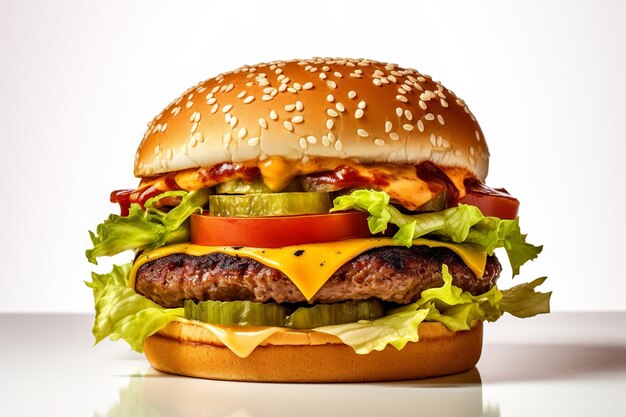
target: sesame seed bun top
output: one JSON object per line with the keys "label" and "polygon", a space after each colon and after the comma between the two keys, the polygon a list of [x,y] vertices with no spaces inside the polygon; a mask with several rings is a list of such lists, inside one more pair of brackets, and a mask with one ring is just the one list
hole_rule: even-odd
{"label": "sesame seed bun top", "polygon": [[139,178],[191,168],[207,167],[224,162],[241,162],[277,156],[305,162],[314,157],[349,158],[360,163],[381,163],[416,164],[427,161],[443,166],[465,168],[483,181],[487,175],[489,152],[480,127],[462,99],[428,76],[396,65],[361,59],[316,58],[308,60],[279,61],[242,67],[207,80],[191,88],[166,108],[150,123],[136,154],[134,174]]}

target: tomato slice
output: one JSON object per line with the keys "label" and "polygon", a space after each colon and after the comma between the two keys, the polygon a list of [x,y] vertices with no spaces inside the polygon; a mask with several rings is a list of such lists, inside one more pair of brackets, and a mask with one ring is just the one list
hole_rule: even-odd
{"label": "tomato slice", "polygon": [[371,236],[367,223],[368,212],[354,212],[272,217],[219,217],[206,214],[195,214],[191,216],[191,243],[207,246],[243,246],[267,248],[275,248],[299,244],[337,241],[352,238],[366,238]]}
{"label": "tomato slice", "polygon": [[495,189],[487,186],[479,182],[466,183],[466,195],[462,198],[458,200],[458,203],[473,205],[480,209],[483,215],[497,217],[503,219],[514,219],[518,216],[519,201],[513,197],[503,188]]}

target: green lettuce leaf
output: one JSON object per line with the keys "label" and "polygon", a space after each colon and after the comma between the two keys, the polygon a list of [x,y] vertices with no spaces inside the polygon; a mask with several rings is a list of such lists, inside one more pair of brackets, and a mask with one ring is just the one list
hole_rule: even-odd
{"label": "green lettuce leaf", "polygon": [[389,204],[389,197],[385,192],[369,190],[357,190],[348,195],[337,197],[334,201],[334,206],[330,211],[340,211],[353,209],[369,212],[368,223],[371,232],[375,234],[385,231],[390,223],[396,225],[399,229],[393,238],[406,247],[411,247],[413,239],[425,236],[430,238],[453,242],[474,244],[483,248],[491,256],[496,248],[505,248],[514,275],[519,274],[520,267],[529,260],[535,259],[542,250],[542,246],[535,246],[526,242],[526,235],[521,234],[518,219],[510,220],[505,220],[494,217],[484,217],[477,207],[463,204],[443,211],[410,215],[404,214]]}
{"label": "green lettuce leaf", "polygon": [[535,279],[531,282],[518,285],[509,289],[502,291],[502,298],[500,302],[500,308],[505,311],[514,316],[521,318],[531,317],[537,314],[546,313],[550,313],[550,304],[551,292],[545,293],[536,292],[535,288],[543,283],[548,277],[543,277]]}
{"label": "green lettuce leaf", "polygon": [[132,349],[139,352],[143,352],[143,343],[145,339],[163,328],[170,322],[184,317],[184,308],[176,308],[172,309],[164,308],[136,293],[133,289],[126,286],[128,276],[131,269],[131,263],[121,266],[114,266],[111,272],[107,274],[100,274],[92,273],[92,282],[85,283],[92,289],[96,311],[94,325],[92,330],[96,344],[108,337],[112,340],[122,339],[128,342]]}
{"label": "green lettuce leaf", "polygon": [[[121,216],[112,214],[102,223],[97,226],[96,233],[89,231],[93,247],[85,252],[89,261],[95,264],[98,257],[105,256],[111,256],[129,250],[140,249],[152,249],[167,244],[182,242],[189,240],[189,228],[187,218],[196,211],[201,211],[203,206],[208,202],[210,192],[207,188],[191,192],[181,191],[165,192],[148,200],[145,205],[144,211],[139,204],[131,203],[128,216]],[[182,197],[180,204],[168,212],[155,208],[154,204],[159,200],[166,197]]]}
{"label": "green lettuce leaf", "polygon": [[362,320],[352,323],[319,327],[312,330],[333,335],[338,337],[346,344],[350,346],[359,354],[365,354],[374,350],[381,351],[389,344],[400,350],[409,342],[417,342],[419,338],[417,329],[420,323],[425,320],[428,314],[428,309],[415,309],[414,305],[408,305],[392,311],[387,316],[374,320]]}

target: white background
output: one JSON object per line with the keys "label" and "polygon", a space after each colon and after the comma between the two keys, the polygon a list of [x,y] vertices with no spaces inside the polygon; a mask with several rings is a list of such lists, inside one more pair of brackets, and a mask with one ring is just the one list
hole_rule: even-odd
{"label": "white background", "polygon": [[[503,186],[521,200],[522,226],[530,241],[546,245],[540,259],[522,269],[522,280],[549,274],[548,287],[554,291],[553,310],[625,310],[626,285],[623,238],[626,234],[625,148],[626,57],[626,7],[618,1],[499,1],[387,2],[383,1],[221,2],[194,1],[92,2],[79,1],[45,2],[1,0],[0,5],[0,233],[0,312],[37,311],[92,311],[91,295],[83,283],[92,268],[82,254],[89,243],[87,232],[117,208],[107,202],[110,190],[137,186],[132,173],[134,153],[148,121],[190,85],[238,66],[270,60],[317,56],[363,57],[394,62],[428,73],[464,98],[481,123],[491,150],[490,186]],[[508,276],[502,277],[503,287],[511,284]]]}

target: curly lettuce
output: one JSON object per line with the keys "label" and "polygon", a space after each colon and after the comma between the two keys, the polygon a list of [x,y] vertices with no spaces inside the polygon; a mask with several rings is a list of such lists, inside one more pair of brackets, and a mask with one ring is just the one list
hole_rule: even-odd
{"label": "curly lettuce", "polygon": [[[210,189],[203,189],[191,192],[181,191],[173,191],[165,192],[148,200],[145,204],[145,210],[138,204],[134,203],[130,205],[128,216],[121,216],[112,214],[102,223],[97,226],[96,233],[89,231],[93,247],[85,252],[89,262],[96,264],[96,258],[103,256],[112,256],[127,250],[138,250],[151,249],[168,244],[184,242],[189,240],[189,226],[187,220],[194,212],[201,211],[208,201],[210,193]],[[168,212],[154,207],[156,202],[165,197],[182,197],[180,204]]]}
{"label": "curly lettuce", "polygon": [[482,248],[491,256],[496,248],[505,248],[514,275],[519,274],[521,266],[528,261],[536,258],[542,250],[542,246],[536,246],[526,242],[526,235],[522,234],[519,227],[518,219],[510,220],[505,220],[494,217],[485,217],[477,207],[461,204],[457,207],[437,212],[422,213],[411,215],[404,214],[390,204],[390,196],[385,192],[369,190],[357,190],[348,195],[337,197],[334,201],[334,206],[331,211],[357,210],[369,212],[368,223],[370,230],[373,234],[384,232],[390,223],[399,227],[393,238],[406,247],[411,247],[413,239],[424,237],[458,243],[474,244]]}

